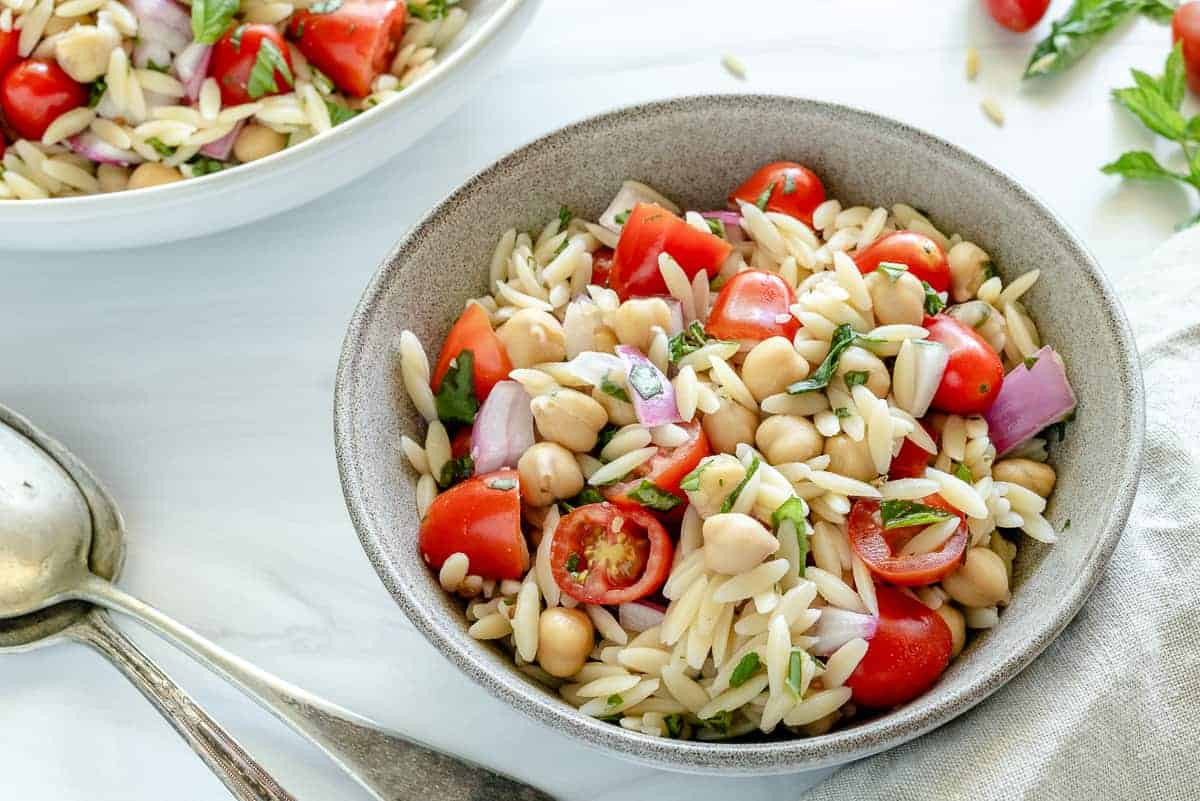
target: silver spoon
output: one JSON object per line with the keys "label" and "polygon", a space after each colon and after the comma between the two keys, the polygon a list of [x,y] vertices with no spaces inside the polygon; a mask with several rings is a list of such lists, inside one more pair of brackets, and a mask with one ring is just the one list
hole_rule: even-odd
{"label": "silver spoon", "polygon": [[289,726],[313,742],[380,801],[414,801],[435,798],[445,801],[489,801],[502,798],[517,801],[554,801],[549,795],[485,768],[436,751],[384,729],[372,721],[315,696],[272,675],[221,648],[156,609],[122,591],[91,569],[98,557],[93,548],[93,519],[118,517],[116,510],[106,493],[86,499],[78,486],[47,451],[9,426],[0,426],[0,565],[0,619],[22,615],[70,600],[84,600],[130,615],[254,698]]}

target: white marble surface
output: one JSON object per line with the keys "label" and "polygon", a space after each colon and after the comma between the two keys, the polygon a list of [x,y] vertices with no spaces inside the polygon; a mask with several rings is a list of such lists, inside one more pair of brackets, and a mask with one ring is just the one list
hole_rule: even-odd
{"label": "white marble surface", "polygon": [[[0,398],[67,442],[105,480],[122,504],[132,533],[124,586],[268,669],[385,723],[540,784],[565,799],[608,801],[623,799],[776,801],[798,797],[813,776],[717,780],[657,772],[590,751],[515,714],[459,674],[416,634],[382,588],[363,556],[342,505],[332,449],[332,382],[344,324],[379,259],[406,228],[456,184],[516,145],[592,112],[644,99],[710,91],[773,91],[836,100],[892,115],[965,146],[1022,180],[1081,233],[1112,276],[1128,270],[1189,213],[1189,198],[1179,188],[1124,185],[1096,169],[1124,148],[1148,146],[1150,137],[1107,99],[1130,65],[1157,72],[1165,51],[1167,30],[1142,21],[1126,28],[1066,76],[1032,88],[1018,86],[1019,69],[1035,36],[1014,36],[989,24],[978,1],[915,3],[815,0],[740,3],[675,0],[623,4],[549,1],[506,67],[480,88],[478,99],[377,175],[282,217],[217,236],[154,249],[81,256],[2,255]],[[0,657],[0,773],[4,797],[24,801],[218,801],[229,796],[120,675],[77,646]],[[146,633],[122,622],[122,627],[192,690],[301,800],[366,798],[311,748],[246,700]],[[984,95],[994,96],[1007,111],[1007,125],[997,129],[978,110]],[[979,46],[984,69],[975,84],[963,80],[966,44]],[[730,77],[719,64],[723,51],[738,54],[749,68],[745,83]]]}

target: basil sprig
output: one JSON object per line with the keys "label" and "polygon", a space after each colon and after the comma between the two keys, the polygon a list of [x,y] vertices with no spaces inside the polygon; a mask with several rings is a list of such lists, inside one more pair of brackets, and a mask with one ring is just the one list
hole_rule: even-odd
{"label": "basil sprig", "polygon": [[1177,5],[1170,0],[1075,0],[1066,14],[1052,24],[1050,34],[1035,46],[1023,75],[1026,79],[1060,72],[1075,63],[1106,34],[1120,24],[1140,13],[1160,23],[1169,23]]}

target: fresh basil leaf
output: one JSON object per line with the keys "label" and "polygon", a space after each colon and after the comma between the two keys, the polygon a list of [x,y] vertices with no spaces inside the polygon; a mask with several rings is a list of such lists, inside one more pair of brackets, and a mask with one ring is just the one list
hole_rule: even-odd
{"label": "fresh basil leaf", "polygon": [[707,460],[702,460],[699,464],[682,479],[680,485],[681,489],[685,491],[698,491],[700,476],[707,467]]}
{"label": "fresh basil leaf", "polygon": [[597,452],[601,451],[608,444],[619,429],[616,425],[606,424],[597,435],[597,444],[594,450]]}
{"label": "fresh basil leaf", "polygon": [[619,213],[614,216],[614,221],[619,225],[624,225],[627,221],[631,213],[632,209],[628,209],[624,211]]}
{"label": "fresh basil leaf", "polygon": [[92,82],[89,86],[89,94],[87,104],[89,108],[95,108],[100,102],[104,94],[107,90],[107,84],[104,78],[102,77]]}
{"label": "fresh basil leaf", "polygon": [[724,710],[710,718],[701,720],[707,727],[723,735],[727,735],[732,724],[732,713],[728,710]]}
{"label": "fresh basil leaf", "polygon": [[684,720],[681,714],[675,713],[664,716],[664,723],[668,736],[673,738],[677,738],[682,734]]}
{"label": "fresh basil leaf", "polygon": [[419,0],[409,0],[407,6],[409,15],[428,22],[443,18],[451,7],[457,4],[460,0],[427,0],[423,2]]}
{"label": "fresh basil leaf", "polygon": [[836,328],[832,338],[830,349],[820,366],[806,379],[789,385],[786,391],[790,394],[800,394],[825,389],[834,376],[842,353],[858,339],[858,335],[848,323],[843,323]]}
{"label": "fresh basil leaf", "polygon": [[192,177],[197,177],[221,171],[229,166],[224,162],[217,159],[205,156],[197,156],[188,162],[191,171]]}
{"label": "fresh basil leaf", "polygon": [[761,662],[757,652],[752,651],[741,658],[730,676],[729,683],[730,687],[738,688],[760,671],[761,666]]}
{"label": "fresh basil leaf", "polygon": [[605,500],[601,493],[593,487],[585,487],[581,492],[572,498],[565,500],[559,502],[560,506],[567,513],[579,507],[597,503],[601,503]]}
{"label": "fresh basil leaf", "polygon": [[269,38],[260,41],[258,52],[247,82],[247,94],[254,99],[279,92],[280,88],[277,82],[276,73],[282,76],[285,85],[289,87],[294,84],[294,78],[290,67],[278,47]]}
{"label": "fresh basil leaf", "polygon": [[330,14],[338,10],[343,5],[343,0],[319,0],[308,7],[308,11],[315,14]]}
{"label": "fresh basil leaf", "polygon": [[565,561],[564,565],[567,572],[573,576],[578,576],[581,559],[580,555],[577,553],[571,553]]}
{"label": "fresh basil leaf", "polygon": [[1023,363],[1026,370],[1031,370],[1035,366],[1038,361],[1038,357],[1034,355],[1023,358]]}
{"label": "fresh basil leaf", "polygon": [[799,575],[804,577],[808,550],[807,525],[808,507],[804,500],[798,497],[792,497],[779,506],[772,514],[772,525],[778,538],[782,523],[789,521],[793,523],[795,530],[799,548]]}
{"label": "fresh basil leaf", "polygon": [[776,182],[771,182],[757,198],[754,205],[760,210],[765,212],[771,196],[776,186]]}
{"label": "fresh basil leaf", "polygon": [[845,419],[850,418],[852,414],[850,410],[846,407],[838,407],[833,410],[835,415],[838,419]]}
{"label": "fresh basil leaf", "polygon": [[625,389],[607,377],[606,375],[601,382],[600,388],[603,393],[623,402],[630,403],[631,399]]}
{"label": "fresh basil leaf", "polygon": [[170,72],[170,64],[162,65],[158,64],[152,60],[147,60],[147,69],[165,74]]}
{"label": "fresh basil leaf", "polygon": [[1169,24],[1172,20],[1177,7],[1175,0],[1143,0],[1141,11],[1145,16],[1161,24]]}
{"label": "fresh basil leaf", "polygon": [[727,513],[731,511],[742,491],[758,469],[760,464],[760,459],[756,456],[753,460],[745,475],[742,479],[730,494],[723,502],[720,509],[721,513]]}
{"label": "fresh basil leaf", "polygon": [[1158,180],[1162,179],[1187,181],[1186,176],[1174,172],[1162,166],[1151,153],[1144,151],[1128,151],[1120,156],[1117,160],[1101,167],[1102,173],[1119,175],[1126,178],[1142,180]]}
{"label": "fresh basil leaf", "polygon": [[716,236],[723,238],[726,238],[726,230],[723,221],[717,218],[706,218],[706,223],[711,233]]}
{"label": "fresh basil leaf", "polygon": [[865,384],[869,376],[869,372],[864,370],[858,371],[848,371],[843,376],[843,380],[846,386],[847,390],[851,390],[856,386]]}
{"label": "fresh basil leaf", "polygon": [[711,342],[718,342],[723,341],[711,338],[707,335],[702,324],[698,321],[693,321],[689,326],[670,338],[668,342],[669,359],[672,364],[676,364],[683,358]]}
{"label": "fresh basil leaf", "polygon": [[573,216],[570,210],[565,206],[560,206],[558,213],[558,227],[557,231],[561,232],[566,230]]}
{"label": "fresh basil leaf", "polygon": [[643,480],[636,489],[628,493],[628,497],[636,501],[644,507],[658,511],[666,512],[672,510],[682,502],[677,496],[661,489],[649,480]]}
{"label": "fresh basil leaf", "polygon": [[931,315],[936,315],[945,308],[945,303],[935,289],[926,281],[921,281],[925,294],[924,306],[926,314]]}
{"label": "fresh basil leaf", "polygon": [[790,654],[786,682],[786,686],[797,700],[801,696],[802,679],[803,661],[806,656],[806,652],[794,650]]}
{"label": "fresh basil leaf", "polygon": [[518,482],[514,479],[504,478],[499,479],[493,479],[487,483],[488,488],[498,491],[509,491],[514,489],[518,486]]}
{"label": "fresh basil leaf", "polygon": [[974,484],[974,478],[972,473],[968,466],[963,463],[956,463],[952,474],[961,480],[969,484]]}
{"label": "fresh basil leaf", "polygon": [[908,272],[908,267],[904,264],[889,262],[880,262],[876,268],[888,277],[890,281],[894,282],[900,278],[904,273]]}
{"label": "fresh basil leaf", "polygon": [[623,702],[623,697],[619,694],[611,694],[606,700],[606,704],[610,707],[620,706]]}
{"label": "fresh basil leaf", "polygon": [[339,125],[355,117],[362,112],[347,107],[326,98],[324,101],[330,117],[331,124],[335,126]]}
{"label": "fresh basil leaf", "polygon": [[437,483],[443,489],[471,477],[474,470],[474,463],[472,458],[469,454],[458,458],[447,461],[437,479]]}
{"label": "fresh basil leaf", "polygon": [[888,499],[881,501],[881,514],[884,530],[911,526],[932,524],[953,517],[952,513],[940,508],[926,505],[915,501]]}
{"label": "fresh basil leaf", "polygon": [[1139,87],[1115,89],[1112,94],[1117,101],[1141,120],[1147,128],[1173,141],[1178,141],[1184,138],[1187,124],[1181,113],[1172,106],[1156,87],[1153,91]]}
{"label": "fresh basil leaf", "polygon": [[1023,75],[1026,79],[1050,74],[1064,70],[1075,63],[1107,33],[1121,23],[1140,12],[1158,21],[1168,21],[1173,10],[1165,0],[1075,0],[1065,15],[1052,23],[1050,34],[1035,46]]}
{"label": "fresh basil leaf", "polygon": [[164,143],[157,137],[151,137],[146,140],[146,144],[150,145],[157,153],[165,158],[172,156],[175,152],[176,148],[169,146]]}
{"label": "fresh basil leaf", "polygon": [[239,0],[193,0],[191,7],[191,26],[194,40],[203,44],[214,44],[226,30],[239,8]]}
{"label": "fresh basil leaf", "polygon": [[642,399],[648,400],[661,395],[664,391],[662,374],[650,364],[638,363],[631,368],[628,377],[628,382]]}
{"label": "fresh basil leaf", "polygon": [[458,354],[445,374],[435,396],[435,404],[439,419],[444,423],[458,423],[466,425],[472,424],[479,409],[479,402],[475,393],[473,368],[474,358],[472,350],[463,350]]}

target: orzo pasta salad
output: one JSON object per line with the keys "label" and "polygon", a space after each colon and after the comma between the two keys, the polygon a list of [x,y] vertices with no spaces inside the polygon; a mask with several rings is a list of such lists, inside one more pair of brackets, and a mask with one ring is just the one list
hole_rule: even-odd
{"label": "orzo pasta salad", "polygon": [[2,114],[0,199],[38,199],[134,189],[170,183],[260,159],[326,131],[369,108],[393,98],[430,70],[439,51],[461,32],[468,14],[453,0],[267,0],[0,0],[0,110]]}
{"label": "orzo pasta salad", "polygon": [[463,598],[471,636],[499,644],[519,667],[583,712],[650,735],[721,740],[759,732],[809,735],[908,702],[932,686],[974,631],[997,625],[1007,602],[1020,533],[1049,544],[1057,535],[1043,514],[1057,476],[1047,460],[1045,431],[1070,418],[1076,403],[1060,357],[1043,343],[1021,299],[1039,277],[1036,269],[1004,285],[980,246],[940,231],[911,205],[842,207],[808,168],[788,162],[768,164],[730,194],[727,210],[687,213],[646,185],[629,180],[595,223],[563,210],[538,232],[505,231],[490,262],[490,294],[470,301],[444,341],[433,369],[411,331],[399,337],[401,374],[414,405],[429,425],[422,442],[405,436],[400,447],[418,475],[419,549],[447,591]]}

